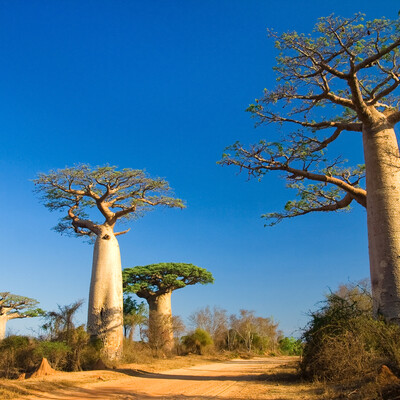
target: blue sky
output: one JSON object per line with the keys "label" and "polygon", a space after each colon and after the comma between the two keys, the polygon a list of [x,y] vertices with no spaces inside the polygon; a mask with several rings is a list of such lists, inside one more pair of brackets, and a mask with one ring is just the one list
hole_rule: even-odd
{"label": "blue sky", "polygon": [[[32,191],[36,174],[82,162],[94,165],[112,164],[124,168],[146,169],[150,175],[166,177],[178,197],[186,200],[186,210],[158,210],[131,224],[132,231],[120,238],[123,267],[173,261],[192,263],[212,271],[216,280],[214,285],[191,287],[176,291],[173,296],[173,312],[185,318],[192,312],[206,305],[217,305],[233,313],[242,308],[253,310],[260,316],[273,316],[287,335],[292,334],[307,321],[306,312],[313,308],[327,290],[343,282],[359,280],[369,275],[365,211],[356,205],[351,213],[310,215],[287,221],[273,228],[264,228],[261,213],[279,210],[293,196],[278,175],[269,175],[262,182],[248,181],[234,169],[216,165],[225,147],[238,140],[249,143],[276,135],[274,126],[254,128],[254,122],[244,110],[266,88],[274,88],[275,79],[272,69],[276,54],[272,41],[267,38],[266,28],[310,32],[318,17],[333,13],[348,17],[361,10],[371,19],[383,16],[395,18],[400,7],[397,0],[389,0],[377,6],[376,1],[329,2],[288,0],[283,2],[222,0],[218,1],[32,1],[5,0],[0,3],[0,105],[0,169],[3,228],[0,233],[2,261],[0,291],[8,291],[38,299],[45,310],[88,297],[92,251],[91,246],[78,239],[62,237],[51,230],[60,215],[46,211]],[[350,132],[344,155],[357,163],[362,162],[361,136]],[[40,320],[11,321],[8,328],[17,334],[36,331]],[[87,301],[78,318],[85,323]]]}

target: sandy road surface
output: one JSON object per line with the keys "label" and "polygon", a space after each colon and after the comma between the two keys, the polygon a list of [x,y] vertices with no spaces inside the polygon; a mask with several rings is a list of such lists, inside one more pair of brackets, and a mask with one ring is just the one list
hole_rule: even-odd
{"label": "sandy road surface", "polygon": [[317,399],[313,395],[311,389],[293,381],[293,376],[285,372],[280,368],[290,360],[285,357],[275,357],[273,358],[259,358],[248,360],[233,360],[220,363],[206,364],[181,369],[171,370],[160,373],[152,373],[139,370],[121,369],[122,378],[109,382],[102,382],[89,384],[83,387],[60,390],[50,393],[41,393],[35,396],[29,396],[29,400],[45,399],[50,400],[104,400],[124,399],[131,400],[135,399],[146,400],[158,399],[169,400],[193,400],[226,399],[232,400],[247,399],[289,400],[310,399]]}

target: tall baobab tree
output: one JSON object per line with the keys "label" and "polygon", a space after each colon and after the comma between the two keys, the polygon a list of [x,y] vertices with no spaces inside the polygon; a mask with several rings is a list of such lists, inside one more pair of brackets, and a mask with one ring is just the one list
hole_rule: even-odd
{"label": "tall baobab tree", "polygon": [[173,291],[187,286],[199,283],[204,284],[213,283],[214,279],[211,273],[205,269],[196,266],[192,264],[180,263],[161,263],[144,266],[139,266],[132,268],[127,268],[123,270],[124,291],[127,293],[135,293],[137,296],[146,300],[149,306],[149,323],[148,332],[149,342],[154,348],[161,349],[168,352],[172,350],[174,344],[173,335],[173,325],[171,305],[171,296]]}
{"label": "tall baobab tree", "polygon": [[[41,174],[35,179],[36,191],[41,194],[45,206],[52,211],[61,211],[66,214],[54,229],[61,233],[71,233],[76,236],[90,237],[95,239],[88,311],[88,331],[93,338],[99,338],[103,343],[103,355],[110,359],[117,359],[121,356],[123,339],[123,304],[121,259],[117,236],[127,233],[129,230],[115,231],[117,222],[136,218],[155,206],[161,206],[183,208],[182,200],[169,196],[170,188],[165,180],[158,178],[150,178],[143,170],[125,169],[118,171],[114,166],[93,167],[84,164]],[[93,209],[97,209],[104,220],[98,223],[87,214]]]}
{"label": "tall baobab tree", "polygon": [[37,307],[38,301],[34,299],[26,297],[13,294],[9,292],[0,292],[0,340],[4,339],[6,330],[6,325],[8,321],[14,319],[36,317],[42,315],[44,315],[44,311]]}
{"label": "tall baobab tree", "polygon": [[[265,214],[273,224],[283,219],[315,212],[343,210],[356,203],[366,208],[369,246],[371,280],[375,315],[382,314],[387,320],[400,323],[400,162],[398,145],[394,128],[400,120],[399,99],[396,95],[400,80],[400,20],[393,21],[383,18],[365,22],[362,13],[350,18],[341,18],[333,15],[320,19],[311,35],[292,32],[282,34],[270,33],[280,53],[275,67],[278,83],[274,91],[265,90],[264,95],[247,109],[260,124],[275,124],[282,128],[283,137],[273,142],[262,141],[252,146],[247,146],[237,143],[227,149],[221,163],[227,165],[235,165],[259,179],[268,171],[280,171],[285,174],[289,187],[298,190],[298,199],[287,203],[283,212]],[[365,166],[350,167],[339,158],[328,158],[327,149],[340,146],[341,139],[348,134],[359,134],[364,152]],[[290,126],[298,129],[289,133]]]}

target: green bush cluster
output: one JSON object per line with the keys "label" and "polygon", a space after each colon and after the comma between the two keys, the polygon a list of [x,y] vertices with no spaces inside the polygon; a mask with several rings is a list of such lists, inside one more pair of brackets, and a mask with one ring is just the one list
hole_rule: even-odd
{"label": "green bush cluster", "polygon": [[213,340],[210,334],[206,331],[202,329],[197,328],[194,332],[186,336],[182,336],[182,342],[186,350],[186,351],[194,353],[201,355],[207,347],[213,345]]}
{"label": "green bush cluster", "polygon": [[279,340],[279,350],[281,354],[285,355],[294,356],[298,356],[302,355],[303,349],[303,342],[299,339],[297,339],[293,337],[284,337]]}
{"label": "green bush cluster", "polygon": [[23,373],[31,373],[38,367],[43,357],[47,358],[51,366],[55,369],[69,371],[88,369],[99,359],[99,350],[95,344],[90,343],[88,336],[82,327],[77,327],[75,333],[78,340],[68,346],[65,342],[35,339],[25,336],[9,336],[0,342],[0,377],[9,378],[9,379],[16,378]]}

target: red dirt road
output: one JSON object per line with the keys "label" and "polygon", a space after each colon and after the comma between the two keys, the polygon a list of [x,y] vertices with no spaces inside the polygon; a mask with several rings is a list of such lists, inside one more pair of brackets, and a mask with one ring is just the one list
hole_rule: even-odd
{"label": "red dirt road", "polygon": [[272,358],[259,358],[248,360],[235,360],[218,363],[200,365],[192,367],[167,371],[160,373],[152,373],[138,370],[126,369],[117,370],[125,375],[121,378],[113,381],[88,384],[83,387],[60,390],[49,393],[42,393],[35,396],[29,396],[29,400],[45,399],[50,400],[112,400],[116,399],[137,400],[196,400],[227,399],[231,400],[248,399],[289,400],[314,399],[313,390],[293,380],[293,375],[280,368],[292,359],[285,357],[274,357]]}

